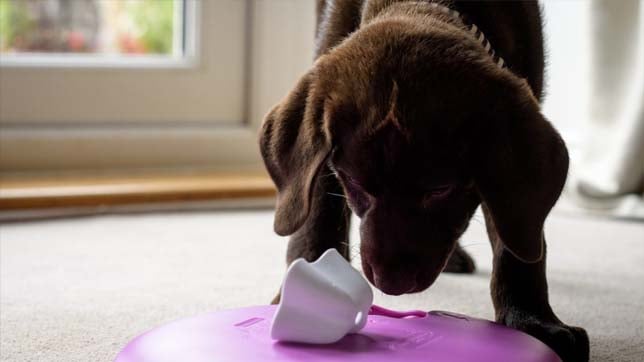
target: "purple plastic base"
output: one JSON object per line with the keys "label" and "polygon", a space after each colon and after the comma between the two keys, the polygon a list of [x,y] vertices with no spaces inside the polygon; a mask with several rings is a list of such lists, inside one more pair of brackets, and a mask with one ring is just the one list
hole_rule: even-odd
{"label": "purple plastic base", "polygon": [[337,343],[326,345],[312,345],[276,342],[269,337],[271,319],[275,311],[275,306],[260,306],[217,312],[179,320],[149,331],[133,339],[118,355],[115,362],[172,361],[198,362],[229,361],[347,361],[391,362],[395,360],[412,361],[482,361],[499,362],[506,361],[541,362],[560,361],[557,355],[542,342],[526,334],[489,321],[446,312],[431,312],[425,317],[394,318],[380,315],[370,315],[366,327],[358,334],[348,335]]}

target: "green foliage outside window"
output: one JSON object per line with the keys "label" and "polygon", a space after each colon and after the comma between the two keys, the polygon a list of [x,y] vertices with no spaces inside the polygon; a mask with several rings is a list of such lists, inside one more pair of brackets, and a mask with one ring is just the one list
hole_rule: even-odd
{"label": "green foliage outside window", "polygon": [[15,40],[26,34],[35,27],[33,19],[30,19],[28,13],[24,7],[20,6],[14,6],[13,0],[0,0],[0,51],[13,47]]}
{"label": "green foliage outside window", "polygon": [[[159,54],[172,54],[175,16],[175,0],[57,0],[59,12],[49,13],[43,0],[0,0],[0,52],[105,52]],[[102,30],[112,33],[113,44],[101,44],[99,34]],[[75,19],[76,23],[67,23],[65,19]],[[79,21],[79,14],[83,14]]]}
{"label": "green foliage outside window", "polygon": [[147,52],[152,53],[166,54],[172,52],[173,40],[173,27],[174,5],[173,0],[144,0],[139,2],[128,3],[128,7],[126,11],[129,12],[141,31],[140,38]]}

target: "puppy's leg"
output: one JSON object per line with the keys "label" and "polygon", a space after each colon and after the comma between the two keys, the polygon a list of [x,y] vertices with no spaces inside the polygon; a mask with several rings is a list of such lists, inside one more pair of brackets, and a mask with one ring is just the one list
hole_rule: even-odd
{"label": "puppy's leg", "polygon": [[[539,262],[528,264],[519,260],[506,249],[500,241],[492,222],[488,221],[488,230],[494,253],[493,272],[491,284],[491,291],[497,321],[506,325],[523,331],[537,338],[549,346],[559,354],[563,361],[589,361],[589,341],[587,333],[584,329],[567,325],[558,319],[549,305],[547,285],[545,270],[545,257]],[[485,212],[487,220],[489,213]]]}
{"label": "puppy's leg", "polygon": [[475,265],[474,261],[470,255],[469,255],[458,243],[450,256],[446,265],[443,271],[450,273],[473,273],[475,269]]}
{"label": "puppy's leg", "polygon": [[[288,245],[286,260],[288,265],[298,258],[303,258],[308,261],[314,261],[330,248],[335,248],[349,261],[349,231],[351,212],[345,201],[343,190],[335,176],[329,168],[325,166],[320,171],[320,175],[316,181],[312,196],[312,203],[310,213],[306,222],[296,233],[291,236]],[[272,300],[273,305],[279,303],[280,297],[280,293]]]}

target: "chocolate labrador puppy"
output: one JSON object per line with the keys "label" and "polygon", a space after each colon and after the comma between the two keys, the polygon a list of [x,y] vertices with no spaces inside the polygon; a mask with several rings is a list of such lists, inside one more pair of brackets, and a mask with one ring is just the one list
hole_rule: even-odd
{"label": "chocolate labrador puppy", "polygon": [[562,191],[568,168],[568,155],[563,140],[540,112],[544,61],[540,11],[535,2],[405,1],[397,0],[319,0],[316,59],[312,68],[302,77],[291,92],[267,114],[260,135],[260,148],[267,168],[278,190],[274,230],[280,235],[290,235],[287,262],[302,257],[310,261],[316,259],[328,248],[336,248],[349,259],[348,234],[351,210],[360,218],[360,251],[363,270],[369,281],[384,293],[394,295],[423,291],[430,286],[442,270],[471,272],[475,265],[457,243],[477,207],[481,204],[495,257],[491,288],[497,321],[531,334],[553,348],[566,361],[586,361],[589,356],[589,342],[585,330],[562,323],[549,306],[545,267],[544,221]]}

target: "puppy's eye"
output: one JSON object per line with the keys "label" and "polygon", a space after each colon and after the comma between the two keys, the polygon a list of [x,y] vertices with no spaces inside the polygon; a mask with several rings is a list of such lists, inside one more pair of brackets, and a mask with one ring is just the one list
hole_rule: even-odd
{"label": "puppy's eye", "polygon": [[369,208],[370,202],[370,197],[369,195],[356,180],[342,172],[339,173],[344,182],[345,187],[350,204],[354,207],[354,209],[359,216],[363,213]]}
{"label": "puppy's eye", "polygon": [[453,189],[453,185],[442,185],[438,186],[428,189],[425,193],[423,199],[423,205],[428,207],[431,202],[441,200],[447,198]]}
{"label": "puppy's eye", "polygon": [[448,195],[452,190],[452,186],[450,185],[441,185],[443,186],[438,186],[430,189],[427,194],[432,197],[443,197]]}

